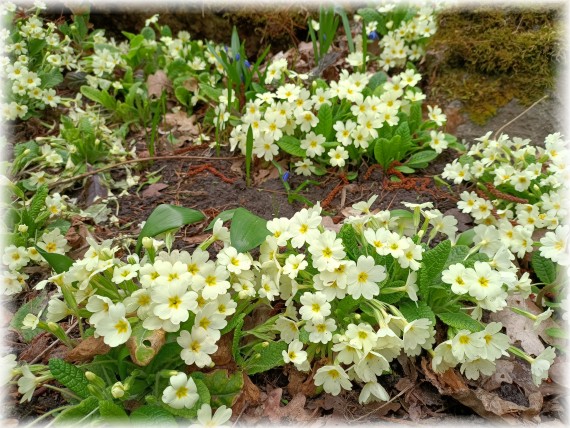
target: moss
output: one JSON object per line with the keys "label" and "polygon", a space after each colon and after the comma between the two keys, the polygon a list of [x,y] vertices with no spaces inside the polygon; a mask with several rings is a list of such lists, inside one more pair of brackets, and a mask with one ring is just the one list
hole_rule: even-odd
{"label": "moss", "polygon": [[497,109],[516,97],[523,105],[530,105],[554,87],[557,67],[560,61],[561,47],[563,36],[560,9],[499,9],[481,8],[472,11],[448,10],[439,16],[439,29],[428,47],[429,56],[427,66],[431,99],[441,102],[442,98],[450,100],[460,99],[463,103],[464,109],[475,123],[482,124],[495,114]]}

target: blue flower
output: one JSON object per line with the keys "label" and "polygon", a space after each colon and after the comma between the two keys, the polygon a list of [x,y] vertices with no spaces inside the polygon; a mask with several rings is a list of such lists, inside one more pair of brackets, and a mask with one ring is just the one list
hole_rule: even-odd
{"label": "blue flower", "polygon": [[238,52],[235,56],[235,60],[237,61],[241,60],[239,59],[241,58],[239,53]]}
{"label": "blue flower", "polygon": [[372,31],[372,32],[368,34],[368,39],[373,40],[378,40],[379,38],[378,33],[376,31]]}
{"label": "blue flower", "polygon": [[290,173],[287,171],[283,174],[282,179],[283,181],[287,182],[290,176]]}
{"label": "blue flower", "polygon": [[251,64],[247,59],[244,61],[244,65],[248,68],[252,67],[251,66]]}

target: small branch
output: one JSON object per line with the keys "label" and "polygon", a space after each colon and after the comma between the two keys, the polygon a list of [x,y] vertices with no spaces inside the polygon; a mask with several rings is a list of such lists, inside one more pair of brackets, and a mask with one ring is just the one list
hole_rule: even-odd
{"label": "small branch", "polygon": [[49,189],[59,185],[68,183],[88,177],[106,171],[114,169],[129,164],[149,161],[168,160],[177,160],[181,161],[192,160],[232,160],[240,157],[217,157],[195,156],[155,156],[153,157],[149,157],[133,159],[128,160],[111,165],[76,176],[50,184]]}
{"label": "small branch", "polygon": [[505,124],[495,132],[494,137],[495,138],[500,135],[501,131],[527,113],[538,104],[542,101],[549,97],[548,96],[547,94],[540,99],[535,102],[525,110],[517,116]]}

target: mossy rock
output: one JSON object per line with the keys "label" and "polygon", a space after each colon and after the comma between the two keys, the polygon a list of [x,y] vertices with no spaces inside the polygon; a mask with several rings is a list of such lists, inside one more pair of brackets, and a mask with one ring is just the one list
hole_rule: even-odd
{"label": "mossy rock", "polygon": [[471,119],[476,123],[482,124],[495,114],[498,109],[516,97],[523,105],[530,105],[554,87],[557,68],[561,61],[563,35],[561,11],[557,9],[534,9],[508,8],[502,9],[480,8],[473,10],[449,9],[440,14],[437,32],[428,47],[427,73],[431,78],[428,84],[431,100],[460,100]]}

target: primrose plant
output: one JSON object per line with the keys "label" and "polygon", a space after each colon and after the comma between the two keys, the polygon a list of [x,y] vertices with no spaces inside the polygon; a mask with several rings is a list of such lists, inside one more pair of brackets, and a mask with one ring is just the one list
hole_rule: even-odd
{"label": "primrose plant", "polygon": [[[244,377],[285,365],[307,374],[314,370],[314,385],[320,390],[337,396],[344,390],[359,389],[361,403],[390,400],[377,378],[392,371],[390,364],[402,352],[412,358],[426,352],[432,359],[432,369],[439,373],[457,366],[469,380],[493,374],[497,359],[510,353],[528,362],[536,385],[546,378],[555,355],[553,347],[538,355],[529,355],[510,343],[499,322],[484,323],[483,313],[504,310],[509,295],[529,294],[531,283],[527,273],[521,276],[502,245],[492,254],[480,252],[466,234],[457,235],[457,220],[434,209],[431,204],[406,204],[410,210],[381,211],[371,210],[376,197],[353,205],[353,213],[338,231],[324,229],[320,205],[297,212],[293,217],[264,220],[241,208],[220,214],[209,226],[213,233],[192,252],[171,250],[176,227],[204,219],[200,212],[164,205],[154,211],[141,232],[136,251],[122,259],[117,258],[119,247],[106,240],[100,244],[89,238],[90,247],[82,259],[51,261],[57,274],[37,286],[56,285],[57,293],[49,299],[45,316],[28,315],[23,324],[61,336],[61,322],[71,315],[79,321],[80,338],[108,346],[90,362],[76,366],[55,358],[46,366],[21,365],[12,371],[25,401],[36,386],[56,380],[72,391],[66,395],[70,405],[50,412],[62,420],[117,417],[134,419],[142,413],[160,414],[163,418],[193,418],[214,408],[226,416],[242,388]],[[214,366],[229,354],[239,369],[232,376]],[[128,411],[127,400],[145,403],[140,409]],[[77,346],[77,342],[64,336],[67,346]],[[271,314],[262,317],[263,307],[272,307]],[[164,232],[164,242],[150,237]],[[195,365],[196,369],[187,375],[186,366]],[[547,315],[536,317],[537,326]],[[223,223],[232,220],[229,230]]]}
{"label": "primrose plant", "polygon": [[63,81],[63,71],[76,68],[76,61],[70,38],[61,34],[53,22],[45,22],[38,14],[47,7],[41,2],[36,2],[32,8],[21,8],[10,2],[4,2],[0,7],[2,18],[6,25],[0,35],[0,42],[2,49],[0,56],[0,77],[5,85],[0,97],[0,113],[2,120],[13,120],[17,118],[26,120],[48,107],[56,107],[62,103],[62,99],[54,88]]}

